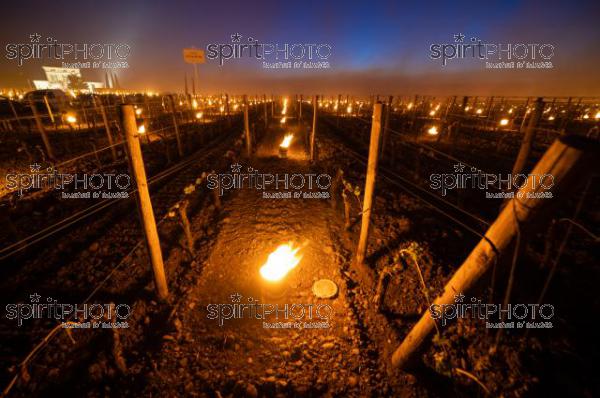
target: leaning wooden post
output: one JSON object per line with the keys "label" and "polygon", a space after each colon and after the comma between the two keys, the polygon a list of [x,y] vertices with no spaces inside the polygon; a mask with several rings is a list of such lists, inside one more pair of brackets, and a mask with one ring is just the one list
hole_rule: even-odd
{"label": "leaning wooden post", "polygon": [[164,270],[159,238],[149,193],[148,186],[138,134],[134,109],[132,105],[120,105],[122,130],[125,132],[127,147],[132,171],[134,175],[138,192],[138,200],[142,222],[154,275],[155,286],[157,290],[158,299],[165,300],[168,298],[168,289]]}
{"label": "leaning wooden post", "polygon": [[362,217],[361,229],[356,258],[357,264],[363,264],[366,254],[369,230],[371,210],[373,203],[373,197],[375,185],[381,132],[382,128],[381,121],[384,105],[377,102],[374,106],[368,159]]}
{"label": "leaning wooden post", "polygon": [[114,145],[109,122],[103,102],[101,97],[97,103],[95,94],[92,98],[95,105],[100,108],[101,115],[105,129],[109,145],[111,148],[111,152],[114,163],[117,159],[116,147]]}
{"label": "leaning wooden post", "polygon": [[55,159],[53,150],[51,145],[47,134],[45,130],[39,114],[33,99],[28,100],[35,120],[36,126],[42,138],[47,154],[50,159]]}
{"label": "leaning wooden post", "polygon": [[244,109],[244,126],[246,142],[247,155],[249,159],[250,158],[252,154],[252,146],[250,129],[249,124],[248,106],[247,95],[243,95]]}
{"label": "leaning wooden post", "polygon": [[512,174],[514,176],[522,172],[525,166],[531,151],[536,132],[537,125],[542,115],[544,104],[541,97],[537,99],[534,110],[531,116],[526,130],[523,139],[517,158],[513,167]]}
{"label": "leaning wooden post", "polygon": [[176,139],[177,144],[178,154],[180,158],[184,156],[184,153],[182,144],[179,132],[178,124],[176,118],[176,113],[175,100],[171,94],[169,97],[171,106],[171,110],[172,120],[174,128]]}
{"label": "leaning wooden post", "polygon": [[[550,192],[553,198],[559,198],[562,192],[567,193],[573,190],[575,184],[586,180],[585,176],[593,169],[591,165],[599,154],[600,148],[598,143],[584,137],[566,136],[555,141],[540,160],[523,186],[503,209],[481,240],[446,285],[442,294],[434,301],[433,305],[454,305],[454,296],[469,292],[477,283],[496,263],[499,257],[508,250],[521,225],[533,225],[546,214],[544,207],[552,199],[544,198],[544,193]],[[428,337],[434,329],[435,323],[428,309],[395,351],[392,357],[392,366],[402,368],[409,366],[417,353],[423,348]]]}
{"label": "leaning wooden post", "polygon": [[315,145],[315,141],[317,121],[318,96],[316,95],[314,96],[313,97],[313,115],[312,128],[310,136],[310,158],[311,162],[315,162],[317,160],[316,156]]}

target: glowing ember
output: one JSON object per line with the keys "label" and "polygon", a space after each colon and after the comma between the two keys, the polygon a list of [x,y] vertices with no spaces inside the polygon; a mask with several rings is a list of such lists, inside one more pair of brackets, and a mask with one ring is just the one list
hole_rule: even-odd
{"label": "glowing ember", "polygon": [[508,119],[504,118],[505,119],[501,119],[499,123],[501,125],[499,126],[504,126],[508,125],[509,121]]}
{"label": "glowing ember", "polygon": [[281,148],[289,148],[290,145],[293,138],[293,134],[288,134],[286,135],[285,135],[283,140],[280,145]]}
{"label": "glowing ember", "polygon": [[436,126],[432,126],[432,127],[428,129],[428,134],[433,135],[437,135],[438,133],[437,127]]}
{"label": "glowing ember", "polygon": [[293,248],[293,245],[290,241],[289,243],[280,245],[275,251],[270,254],[266,262],[260,269],[260,273],[263,278],[269,281],[274,282],[280,281],[282,279],[286,276],[288,272],[295,268],[299,263],[302,257],[296,255],[300,248]]}

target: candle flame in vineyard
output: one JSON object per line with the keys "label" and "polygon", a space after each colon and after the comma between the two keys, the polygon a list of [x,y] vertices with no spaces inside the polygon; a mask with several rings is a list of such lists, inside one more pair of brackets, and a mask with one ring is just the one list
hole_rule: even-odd
{"label": "candle flame in vineyard", "polygon": [[293,138],[293,134],[288,134],[286,135],[285,135],[283,140],[280,145],[281,148],[289,148],[290,145]]}
{"label": "candle flame in vineyard", "polygon": [[477,109],[476,112],[478,114],[482,114],[482,109]]}
{"label": "candle flame in vineyard", "polygon": [[501,119],[499,123],[501,125],[499,126],[504,126],[508,125],[509,121],[508,119],[504,118],[502,119]]}
{"label": "candle flame in vineyard", "polygon": [[293,243],[289,241],[289,243],[280,245],[278,248],[269,255],[267,261],[260,269],[261,276],[268,281],[275,282],[279,281],[285,277],[288,273],[298,265],[303,256],[296,255],[300,248],[301,247],[294,248]]}
{"label": "candle flame in vineyard", "polygon": [[198,106],[198,103],[196,99],[195,98],[192,102],[192,106],[195,110]]}
{"label": "candle flame in vineyard", "polygon": [[281,124],[285,124],[286,122],[286,117],[282,117],[280,122]]}
{"label": "candle flame in vineyard", "polygon": [[67,122],[73,124],[74,122],[75,124],[77,120],[75,116],[71,114],[68,114],[66,118]]}
{"label": "candle flame in vineyard", "polygon": [[147,132],[146,131],[145,124],[144,126],[143,124],[138,127],[138,132],[139,134],[143,134]]}
{"label": "candle flame in vineyard", "polygon": [[196,117],[197,119],[201,119],[203,117],[203,113],[202,112],[198,112],[197,114],[196,112]]}
{"label": "candle flame in vineyard", "polygon": [[428,129],[428,134],[431,135],[437,135],[438,133],[437,127],[436,126],[432,126],[432,127]]}
{"label": "candle flame in vineyard", "polygon": [[137,108],[135,111],[136,115],[139,116],[142,114],[142,110],[141,108]]}
{"label": "candle flame in vineyard", "polygon": [[595,119],[600,119],[600,112],[597,112],[595,116]]}

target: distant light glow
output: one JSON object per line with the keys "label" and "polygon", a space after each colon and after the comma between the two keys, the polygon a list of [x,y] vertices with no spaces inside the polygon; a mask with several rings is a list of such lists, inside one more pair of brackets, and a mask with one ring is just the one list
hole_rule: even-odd
{"label": "distant light glow", "polygon": [[509,120],[505,118],[504,118],[500,120],[499,125],[501,126],[505,126],[509,124]]}
{"label": "distant light glow", "polygon": [[138,127],[138,133],[141,134],[145,134],[146,132],[145,124],[144,126],[143,124]]}
{"label": "distant light glow", "polygon": [[427,130],[429,131],[427,131],[429,135],[434,135],[434,136],[439,134],[439,133],[436,126],[432,126],[432,127]]}
{"label": "distant light glow", "polygon": [[284,138],[280,145],[281,148],[289,148],[290,145],[293,138],[293,134],[286,134],[284,137]]}

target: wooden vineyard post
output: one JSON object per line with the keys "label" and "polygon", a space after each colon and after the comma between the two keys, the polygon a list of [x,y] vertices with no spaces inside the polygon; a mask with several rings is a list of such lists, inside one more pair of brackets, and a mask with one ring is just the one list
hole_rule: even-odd
{"label": "wooden vineyard post", "polygon": [[172,120],[174,128],[176,139],[177,144],[178,154],[180,158],[184,156],[184,153],[182,144],[179,132],[178,124],[176,119],[176,115],[175,100],[171,94],[169,97],[171,106],[171,110]]}
{"label": "wooden vineyard post", "polygon": [[263,95],[264,113],[264,117],[265,129],[269,128],[268,127],[268,117],[267,104],[267,100],[266,95]]}
{"label": "wooden vineyard post", "polygon": [[271,96],[271,118],[274,118],[274,98],[272,93]]}
{"label": "wooden vineyard post", "polygon": [[340,127],[339,126],[339,122],[341,106],[341,94],[338,94],[338,96],[336,108],[336,126]]}
{"label": "wooden vineyard post", "polygon": [[369,153],[363,205],[361,228],[356,258],[357,264],[363,264],[366,254],[368,240],[370,221],[370,217],[372,209],[378,159],[380,141],[382,128],[381,121],[384,105],[377,102],[374,106],[370,140]]}
{"label": "wooden vineyard post", "polygon": [[225,94],[225,101],[226,115],[228,127],[232,126],[231,125],[230,107],[229,100],[229,95],[227,94]]}
{"label": "wooden vineyard post", "polygon": [[302,109],[303,95],[301,94],[299,99],[298,106],[298,124],[301,124],[302,120]]}
{"label": "wooden vineyard post", "polygon": [[[565,136],[555,141],[538,162],[527,181],[505,207],[480,241],[447,283],[442,294],[434,301],[435,305],[454,305],[454,295],[464,294],[471,290],[509,248],[512,242],[523,225],[535,225],[547,212],[541,211],[550,199],[554,201],[563,192],[572,191],[577,182],[585,181],[593,168],[592,164],[599,154],[599,144],[593,140],[576,136]],[[431,312],[427,310],[392,355],[392,366],[399,368],[408,368],[417,353],[422,349],[435,326],[435,321],[431,316]],[[543,198],[545,192],[550,192],[553,199]]]}
{"label": "wooden vineyard post", "polygon": [[162,300],[167,300],[168,296],[168,289],[164,270],[163,261],[159,238],[149,193],[148,186],[137,128],[134,109],[132,105],[127,104],[120,107],[122,128],[125,133],[128,152],[132,171],[134,175],[138,191],[138,199],[141,217],[153,271],[158,298]]}
{"label": "wooden vineyard post", "polygon": [[99,107],[104,126],[105,126],[105,131],[107,136],[108,142],[111,147],[112,160],[116,162],[117,159],[116,148],[113,143],[113,140],[111,132],[110,125],[103,103],[102,98],[101,97],[97,103],[96,96],[92,96],[93,101],[96,106]]}
{"label": "wooden vineyard post", "polygon": [[537,125],[542,115],[544,104],[541,97],[536,100],[534,111],[531,116],[526,130],[523,139],[517,158],[513,167],[512,174],[514,176],[520,173],[524,168],[531,151],[536,132]]}
{"label": "wooden vineyard post", "polygon": [[385,148],[387,144],[389,134],[388,129],[389,131],[389,125],[390,113],[392,105],[393,100],[393,96],[389,96],[388,103],[385,110],[385,118],[383,132],[383,137],[381,145],[380,154],[380,155],[383,159],[384,155]]}
{"label": "wooden vineyard post", "polygon": [[252,154],[252,145],[250,129],[249,124],[248,106],[247,95],[243,95],[244,109],[244,127],[246,142],[247,155],[249,159],[250,158]]}
{"label": "wooden vineyard post", "polygon": [[35,120],[36,126],[42,138],[47,154],[50,159],[55,159],[53,150],[47,134],[45,130],[41,119],[37,109],[33,100],[34,99],[30,99],[29,101],[32,111]]}
{"label": "wooden vineyard post", "polygon": [[313,98],[313,115],[312,128],[310,136],[310,158],[311,162],[315,162],[317,160],[316,156],[315,145],[315,141],[317,121],[318,98],[317,94]]}

